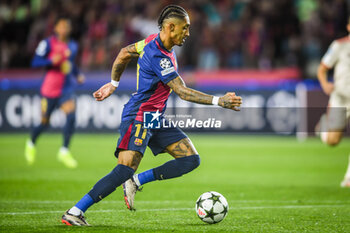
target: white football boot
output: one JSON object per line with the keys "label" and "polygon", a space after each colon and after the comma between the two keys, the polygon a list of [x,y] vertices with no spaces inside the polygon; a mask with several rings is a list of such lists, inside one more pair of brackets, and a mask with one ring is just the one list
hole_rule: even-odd
{"label": "white football boot", "polygon": [[137,191],[141,191],[143,189],[139,187],[138,186],[135,182],[133,178],[132,178],[123,183],[124,197],[125,203],[128,209],[132,211],[134,210],[135,212],[134,203],[135,195]]}
{"label": "white football boot", "polygon": [[350,178],[343,178],[345,179],[341,182],[340,186],[344,188],[350,188]]}
{"label": "white football boot", "polygon": [[82,212],[77,216],[69,213],[69,210],[67,210],[63,215],[61,219],[61,222],[66,225],[71,226],[91,226],[86,222],[83,212]]}

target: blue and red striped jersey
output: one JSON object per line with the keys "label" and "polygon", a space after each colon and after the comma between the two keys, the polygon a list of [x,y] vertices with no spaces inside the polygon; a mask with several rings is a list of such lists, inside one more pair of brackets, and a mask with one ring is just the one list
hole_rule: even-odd
{"label": "blue and red striped jersey", "polygon": [[[41,94],[46,97],[51,98],[56,98],[61,96],[63,92],[72,92],[74,88],[73,76],[77,76],[80,72],[75,62],[74,61],[77,55],[78,51],[78,45],[75,41],[71,40],[67,42],[59,41],[56,36],[50,36],[50,37],[40,42],[36,50],[35,55],[32,61],[32,67],[45,67],[48,69],[41,87]],[[57,65],[53,65],[51,60],[54,55],[60,55],[61,59]]]}
{"label": "blue and red striped jersey", "polygon": [[[148,42],[140,53],[137,68],[137,92],[133,94],[128,102],[124,107],[122,117],[122,121],[126,120],[135,119],[138,121],[143,121],[143,112],[153,111],[156,112],[157,110],[162,114],[165,112],[167,101],[171,91],[170,87],[166,84],[178,76],[176,57],[174,50],[168,51],[164,46],[160,39],[159,34],[157,35],[151,35],[154,39],[151,40],[148,38],[144,41]],[[139,52],[139,42],[135,45]]]}

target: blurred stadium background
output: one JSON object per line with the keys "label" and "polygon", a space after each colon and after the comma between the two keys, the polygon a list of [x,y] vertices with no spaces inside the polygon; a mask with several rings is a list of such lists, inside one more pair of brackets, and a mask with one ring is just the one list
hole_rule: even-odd
{"label": "blurred stadium background", "polygon": [[[142,229],[155,232],[176,231],[182,227],[184,231],[222,232],[226,231],[275,232],[350,232],[348,191],[338,187],[345,171],[350,147],[349,138],[345,139],[337,148],[327,148],[319,139],[311,138],[315,124],[326,109],[328,98],[321,90],[316,77],[317,66],[332,40],[346,35],[346,25],[350,4],[349,0],[195,0],[181,1],[159,0],[89,0],[0,0],[0,217],[0,231],[34,231],[51,232],[63,230],[58,225],[59,215],[114,166],[115,160],[112,155],[117,138],[122,108],[136,88],[136,60],[131,63],[123,75],[118,91],[106,101],[97,104],[91,93],[110,80],[110,70],[114,59],[121,48],[158,31],[156,20],[161,9],[168,4],[179,4],[189,12],[191,21],[190,36],[182,48],[176,48],[180,72],[188,85],[199,90],[219,95],[232,90],[243,97],[245,111],[226,116],[231,120],[214,135],[188,131],[202,157],[202,164],[197,173],[191,174],[187,178],[150,186],[157,194],[145,190],[139,206],[147,210],[134,215],[122,210],[121,189],[104,204],[100,204],[89,214],[93,224],[117,226],[128,232]],[[68,16],[73,22],[72,37],[78,41],[80,48],[77,62],[87,79],[85,84],[77,87],[77,132],[72,143],[72,151],[79,161],[78,170],[69,171],[55,161],[55,154],[60,145],[60,135],[44,134],[38,142],[38,162],[32,167],[26,166],[23,154],[25,141],[31,128],[40,122],[40,101],[39,88],[45,71],[41,69],[30,69],[30,63],[37,45],[44,38],[52,34],[55,20],[60,16]],[[209,189],[222,192],[230,202],[232,212],[225,221],[214,227],[200,225],[191,209],[196,198]],[[164,157],[154,159],[148,150],[140,170],[148,169],[169,159]],[[66,120],[59,110],[52,115],[50,131],[58,132]],[[194,112],[195,106],[184,102],[173,94],[169,101],[169,107],[184,107]],[[40,223],[36,218],[40,212],[47,214]],[[95,232],[113,230],[99,225]],[[106,211],[110,219],[102,217],[99,208]],[[166,208],[186,207],[182,210],[170,209],[171,217]],[[145,216],[148,208],[154,208],[149,216]],[[306,141],[299,144],[294,136]],[[166,196],[160,195],[165,189],[169,190]],[[170,201],[177,200],[177,206],[173,206]],[[115,213],[111,212],[111,207],[119,210]],[[130,220],[134,227],[126,225]],[[154,221],[154,212],[159,220]],[[42,222],[52,227],[43,227]],[[282,111],[269,111],[276,108]],[[156,208],[165,208],[165,212]]]}
{"label": "blurred stadium background", "polygon": [[[283,119],[288,125],[273,126],[264,113],[256,124],[244,123],[244,125],[227,127],[226,131],[232,130],[246,132],[251,130],[255,131],[312,132],[317,119],[327,104],[327,98],[320,90],[316,77],[316,70],[320,60],[333,39],[346,35],[347,12],[349,7],[347,0],[328,1],[324,0],[275,0],[253,1],[246,0],[228,1],[213,1],[199,0],[182,2],[178,1],[154,1],[150,2],[141,0],[123,1],[93,1],[3,0],[0,5],[0,69],[0,83],[1,95],[0,130],[9,132],[16,131],[26,131],[40,120],[39,107],[40,101],[38,93],[44,70],[40,69],[30,69],[30,63],[37,45],[44,38],[52,34],[55,20],[60,16],[67,16],[72,20],[73,28],[72,37],[79,42],[80,50],[77,62],[87,78],[86,84],[78,87],[78,96],[77,127],[78,131],[103,130],[113,132],[117,129],[123,104],[135,89],[135,73],[136,61],[132,62],[123,76],[118,94],[101,105],[94,102],[91,96],[91,92],[110,79],[111,64],[121,48],[146,37],[150,34],[158,32],[156,20],[161,9],[169,3],[179,3],[189,12],[191,19],[191,35],[183,47],[176,49],[181,74],[189,85],[200,90],[219,94],[232,89],[244,97],[244,107],[264,108],[269,107],[322,107],[315,116],[303,116],[305,124],[299,124]],[[51,127],[56,128],[64,124],[63,116],[57,111],[52,118]],[[178,98],[173,95],[169,105],[185,106]]]}

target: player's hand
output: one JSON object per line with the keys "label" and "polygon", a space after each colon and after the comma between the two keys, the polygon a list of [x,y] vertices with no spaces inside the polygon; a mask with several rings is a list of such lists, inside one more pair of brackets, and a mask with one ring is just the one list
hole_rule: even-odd
{"label": "player's hand", "polygon": [[59,54],[54,54],[51,58],[52,63],[53,65],[57,65],[61,62],[62,58],[63,57]]}
{"label": "player's hand", "polygon": [[240,107],[242,103],[242,98],[239,96],[235,96],[237,95],[233,92],[229,92],[224,95],[224,96],[219,98],[219,106],[237,111],[239,111],[241,110],[237,108]]}
{"label": "player's hand", "polygon": [[98,90],[97,91],[93,93],[93,97],[98,101],[102,101],[110,96],[116,89],[117,88],[110,83],[107,83]]}
{"label": "player's hand", "polygon": [[333,92],[334,88],[334,84],[330,82],[323,82],[325,83],[321,83],[321,86],[325,94],[329,95]]}
{"label": "player's hand", "polygon": [[80,84],[86,83],[85,82],[85,76],[83,74],[79,74],[77,78],[77,82]]}

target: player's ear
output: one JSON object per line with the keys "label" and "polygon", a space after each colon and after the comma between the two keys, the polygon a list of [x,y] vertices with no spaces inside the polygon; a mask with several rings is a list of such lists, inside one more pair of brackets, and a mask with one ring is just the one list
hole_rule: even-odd
{"label": "player's ear", "polygon": [[169,26],[170,32],[174,32],[175,30],[175,24],[174,23],[170,23]]}

